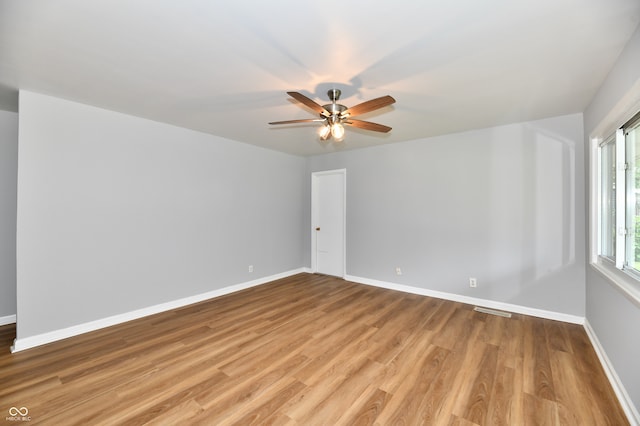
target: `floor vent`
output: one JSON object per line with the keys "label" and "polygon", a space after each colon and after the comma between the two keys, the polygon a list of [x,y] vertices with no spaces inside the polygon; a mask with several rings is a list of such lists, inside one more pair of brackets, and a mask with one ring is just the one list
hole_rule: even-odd
{"label": "floor vent", "polygon": [[507,318],[511,318],[511,313],[492,309],[480,307],[476,306],[475,308],[474,306],[474,311],[483,313],[490,314]]}

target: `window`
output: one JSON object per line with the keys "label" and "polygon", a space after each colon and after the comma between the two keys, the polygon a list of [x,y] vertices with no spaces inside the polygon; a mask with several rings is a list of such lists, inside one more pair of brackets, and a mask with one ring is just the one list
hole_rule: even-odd
{"label": "window", "polygon": [[640,113],[639,113],[607,139],[599,145],[599,234],[598,255],[603,258],[615,264],[616,268],[622,269],[640,279]]}
{"label": "window", "polygon": [[626,155],[628,166],[626,184],[627,188],[626,201],[626,228],[628,231],[628,236],[626,240],[626,263],[632,270],[640,272],[640,207],[639,203],[640,183],[640,119],[630,126],[624,129],[624,141],[626,148]]}

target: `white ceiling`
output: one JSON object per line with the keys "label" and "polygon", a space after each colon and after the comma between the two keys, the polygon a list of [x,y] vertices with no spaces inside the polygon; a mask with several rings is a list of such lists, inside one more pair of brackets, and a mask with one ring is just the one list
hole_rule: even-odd
{"label": "white ceiling", "polygon": [[[436,135],[584,111],[640,21],[640,0],[326,0],[314,2],[299,0],[133,0],[0,0],[0,109],[17,110],[17,88],[34,91],[197,130],[240,141],[298,155],[308,155],[417,139]],[[315,113],[288,97],[285,91],[298,91],[323,104],[328,102],[327,89],[342,89],[341,103],[350,106],[388,93],[398,101],[393,106],[357,117],[393,127],[389,135],[349,128],[342,144],[319,142],[316,125],[268,126],[267,122],[316,117]]]}

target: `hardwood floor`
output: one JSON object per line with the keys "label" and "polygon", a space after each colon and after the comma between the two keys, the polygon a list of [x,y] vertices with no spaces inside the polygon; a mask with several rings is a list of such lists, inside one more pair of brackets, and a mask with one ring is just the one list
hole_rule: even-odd
{"label": "hardwood floor", "polygon": [[5,420],[11,407],[28,407],[29,424],[63,425],[165,424],[206,425],[249,424],[306,425],[432,424],[437,425],[624,425],[628,423],[582,327],[515,314],[511,319],[474,312],[472,306],[361,285],[325,276],[302,274],[177,310],[145,318],[10,355],[8,349],[15,335],[15,326],[0,327],[0,421]]}

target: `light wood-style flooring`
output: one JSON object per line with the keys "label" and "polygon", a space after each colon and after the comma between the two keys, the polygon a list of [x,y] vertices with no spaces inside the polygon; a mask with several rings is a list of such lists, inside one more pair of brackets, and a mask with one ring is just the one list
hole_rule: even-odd
{"label": "light wood-style flooring", "polygon": [[11,407],[27,407],[30,424],[61,425],[230,425],[268,424],[285,425],[624,425],[628,423],[582,326],[516,315],[509,319],[472,311],[473,306],[361,285],[321,275],[301,274],[204,302],[13,354],[8,351],[16,332],[14,326],[0,327],[0,424],[5,420]]}

